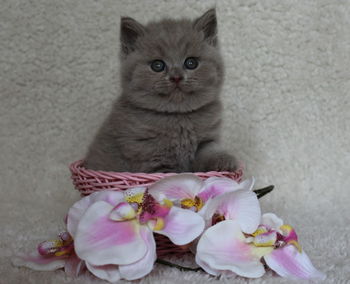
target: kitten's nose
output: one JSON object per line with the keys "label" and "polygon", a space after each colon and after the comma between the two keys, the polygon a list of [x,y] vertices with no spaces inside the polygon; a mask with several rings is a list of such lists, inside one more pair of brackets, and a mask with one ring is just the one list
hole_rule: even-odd
{"label": "kitten's nose", "polygon": [[172,76],[171,78],[170,76],[170,81],[175,83],[178,84],[182,79],[183,81],[183,76]]}

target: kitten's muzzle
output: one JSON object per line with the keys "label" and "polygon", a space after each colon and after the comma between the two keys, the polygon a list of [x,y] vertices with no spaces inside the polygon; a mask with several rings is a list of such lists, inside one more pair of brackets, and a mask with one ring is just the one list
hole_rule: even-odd
{"label": "kitten's muzzle", "polygon": [[183,76],[173,76],[169,78],[170,81],[176,83],[177,84],[184,79]]}

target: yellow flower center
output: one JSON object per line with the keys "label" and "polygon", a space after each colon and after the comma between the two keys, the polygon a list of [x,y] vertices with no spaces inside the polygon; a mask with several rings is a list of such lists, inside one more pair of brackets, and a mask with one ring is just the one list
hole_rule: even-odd
{"label": "yellow flower center", "polygon": [[271,240],[263,242],[258,242],[255,240],[254,239],[253,243],[255,246],[260,247],[269,247],[274,246],[275,242],[275,240]]}
{"label": "yellow flower center", "polygon": [[[64,246],[64,242],[61,240],[51,240],[47,242],[51,242],[54,249],[55,248],[57,250]],[[63,255],[67,253],[67,251],[57,251],[53,254],[56,256],[60,256]]]}
{"label": "yellow flower center", "polygon": [[260,227],[251,235],[255,237],[262,234],[267,232],[267,229],[264,227]]}
{"label": "yellow flower center", "polygon": [[61,256],[64,255],[69,254],[73,251],[71,249],[67,249],[65,250],[59,251],[54,254],[56,256]]}
{"label": "yellow flower center", "polygon": [[64,255],[71,254],[73,250],[73,240],[70,236],[70,238],[66,240],[61,239],[51,240],[46,241],[42,243],[42,246],[47,248],[46,249],[47,253],[45,253],[45,255],[49,255],[52,254],[55,256],[60,256]]}
{"label": "yellow flower center", "polygon": [[137,194],[125,196],[125,201],[129,203],[130,204],[137,204],[137,208],[136,213],[139,214],[141,213],[142,208],[142,204],[144,196],[144,193],[137,193]]}
{"label": "yellow flower center", "polygon": [[163,203],[166,207],[171,208],[173,206],[173,202],[172,201],[168,199],[164,199],[163,202]]}
{"label": "yellow flower center", "polygon": [[156,220],[155,227],[154,225],[153,231],[157,231],[161,230],[165,227],[165,223],[163,218],[159,217]]}
{"label": "yellow flower center", "polygon": [[293,228],[289,225],[283,224],[285,225],[280,226],[281,234],[276,231],[269,231],[265,226],[260,226],[255,232],[251,234],[250,241],[257,247],[272,247],[277,248],[284,245],[289,244],[294,245],[301,254],[302,249],[300,245],[297,240],[297,237]]}
{"label": "yellow flower center", "polygon": [[198,212],[204,205],[204,201],[203,203],[202,199],[197,196],[193,199],[188,198],[181,200],[181,207],[187,209],[191,209],[191,208],[195,209],[195,212]]}

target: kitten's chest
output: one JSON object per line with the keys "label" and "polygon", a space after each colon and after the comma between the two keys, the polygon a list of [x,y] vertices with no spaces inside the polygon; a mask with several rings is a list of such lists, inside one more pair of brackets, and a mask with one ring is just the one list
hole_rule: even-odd
{"label": "kitten's chest", "polygon": [[163,144],[164,142],[164,147],[168,147],[179,154],[187,152],[188,153],[195,151],[197,146],[198,140],[197,130],[194,123],[189,117],[185,116],[179,117],[169,117],[164,121],[162,130],[159,134],[161,137],[160,142],[164,139]]}
{"label": "kitten's chest", "polygon": [[[192,170],[192,166],[199,144],[205,141],[211,140],[218,127],[215,119],[211,119],[210,112],[197,113],[183,115],[167,114],[154,114],[149,113],[146,115],[138,116],[138,120],[131,123],[132,126],[124,135],[133,137],[133,143],[125,144],[125,149],[124,153],[132,153],[132,160],[142,160],[151,165],[151,171],[171,171],[184,172]],[[132,151],[127,151],[130,146]]]}
{"label": "kitten's chest", "polygon": [[214,136],[217,131],[217,123],[213,123],[213,121],[207,117],[207,113],[194,113],[196,114],[180,115],[174,115],[155,117],[154,118],[149,125],[151,130],[149,134],[156,138],[159,149],[165,149],[172,153],[176,154],[177,157],[182,157],[186,156],[187,158],[192,159],[196,151],[198,146],[203,140],[207,140]]}
{"label": "kitten's chest", "polygon": [[148,135],[152,136],[154,150],[151,154],[154,160],[161,161],[161,166],[165,168],[174,169],[177,171],[191,171],[191,163],[193,162],[198,143],[198,136],[196,127],[189,117],[183,116],[170,115],[156,118],[148,125],[149,130]]}

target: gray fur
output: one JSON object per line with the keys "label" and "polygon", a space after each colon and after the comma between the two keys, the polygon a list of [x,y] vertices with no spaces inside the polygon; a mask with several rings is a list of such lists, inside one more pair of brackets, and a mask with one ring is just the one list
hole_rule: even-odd
{"label": "gray fur", "polygon": [[[221,170],[235,170],[236,162],[234,158],[220,149],[218,143],[221,120],[221,104],[219,98],[224,73],[222,61],[217,43],[217,27],[215,10],[211,9],[194,22],[188,19],[178,20],[165,19],[159,22],[152,22],[145,26],[130,18],[121,18],[121,60],[122,94],[115,103],[110,114],[100,129],[91,145],[84,165],[89,169],[134,172],[179,172]],[[158,73],[150,69],[150,63],[158,58],[167,63],[167,69]],[[199,57],[199,66],[193,70],[187,70],[182,66],[187,57]],[[183,80],[178,85],[171,81],[172,76],[182,76]]]}

